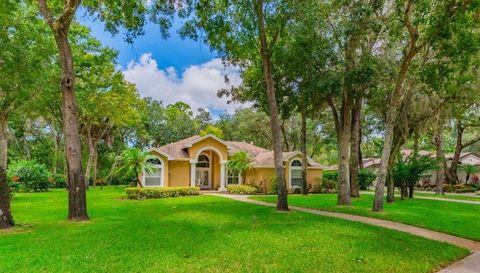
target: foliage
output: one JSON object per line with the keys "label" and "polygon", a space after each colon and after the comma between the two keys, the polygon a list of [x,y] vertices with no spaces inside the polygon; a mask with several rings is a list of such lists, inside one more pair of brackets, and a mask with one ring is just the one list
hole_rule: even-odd
{"label": "foliage", "polygon": [[18,160],[10,163],[7,171],[9,180],[14,184],[16,183],[19,185],[18,190],[21,191],[47,191],[51,187],[53,183],[49,181],[50,174],[46,166],[42,164],[40,164],[33,160]]}
{"label": "foliage", "polygon": [[323,180],[336,181],[337,181],[338,176],[338,172],[336,171],[324,171],[323,174]]}
{"label": "foliage", "polygon": [[454,192],[459,193],[465,193],[474,192],[478,190],[478,187],[473,185],[474,184],[458,183],[460,184],[453,185],[453,188]]}
{"label": "foliage", "polygon": [[464,171],[466,174],[466,183],[469,183],[471,175],[476,173],[480,172],[480,167],[476,166],[477,165],[467,164],[462,164],[460,167],[460,169]]}
{"label": "foliage", "polygon": [[362,190],[368,190],[372,185],[375,180],[376,176],[376,175],[372,170],[363,168],[359,172],[358,177],[359,189]]}
{"label": "foliage", "polygon": [[49,176],[49,181],[51,182],[53,187],[58,188],[66,188],[66,182],[67,180],[64,174],[56,173],[55,174],[51,174],[50,178]]}
{"label": "foliage", "polygon": [[200,136],[205,136],[209,134],[211,134],[223,140],[224,136],[223,130],[213,125],[207,125],[204,130],[200,130]]}
{"label": "foliage", "polygon": [[248,185],[244,185],[241,184],[237,185],[228,185],[227,188],[228,193],[232,194],[245,195],[252,195],[258,193],[258,189],[255,187]]}
{"label": "foliage", "polygon": [[130,175],[134,176],[137,180],[137,186],[141,186],[140,176],[143,172],[152,173],[156,170],[154,164],[150,163],[149,161],[157,158],[148,152],[142,151],[138,148],[126,149],[119,158],[119,168],[115,171],[119,174]]}
{"label": "foliage", "polygon": [[[241,150],[236,152],[232,155],[230,157],[226,164],[227,169],[232,171],[236,173],[242,174],[246,173],[244,172],[253,168],[252,163],[252,159],[249,153]],[[243,175],[244,180],[245,179],[245,175]]]}
{"label": "foliage", "polygon": [[315,178],[309,190],[309,192],[314,193],[335,193],[337,192],[338,184],[336,178],[336,176],[333,180],[332,177],[327,177],[327,179],[324,175],[323,179],[321,178]]}
{"label": "foliage", "polygon": [[271,178],[270,176],[271,189],[271,193],[273,194],[277,194],[278,190],[278,188],[276,176],[272,176]]}
{"label": "foliage", "polygon": [[430,169],[436,168],[437,164],[435,160],[428,156],[412,156],[414,157],[409,157],[406,161],[400,160],[394,165],[392,178],[394,179],[395,186],[402,188],[402,196],[405,191],[406,187],[414,187],[424,176],[424,172]]}
{"label": "foliage", "polygon": [[184,196],[197,195],[201,192],[198,187],[159,187],[157,188],[126,188],[125,191],[128,199],[134,199],[138,200],[149,199],[155,199],[162,198]]}

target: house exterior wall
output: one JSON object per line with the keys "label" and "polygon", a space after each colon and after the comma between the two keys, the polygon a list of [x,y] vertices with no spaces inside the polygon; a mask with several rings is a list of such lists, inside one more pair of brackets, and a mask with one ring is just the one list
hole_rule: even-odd
{"label": "house exterior wall", "polygon": [[[253,184],[261,187],[264,192],[272,192],[272,178],[275,177],[275,170],[272,166],[271,168],[256,168],[246,171],[245,184]],[[314,168],[308,168],[307,173],[307,182],[311,187],[313,184],[315,179],[318,178],[322,179],[323,174],[323,170]],[[289,168],[285,168],[284,171],[285,179],[287,187],[290,189],[289,184]]]}
{"label": "house exterior wall", "polygon": [[169,176],[168,174],[169,179],[169,183],[164,185],[167,185],[171,187],[185,187],[190,186],[190,165],[189,161],[183,161],[173,160],[175,161],[170,161],[168,162],[169,168]]}

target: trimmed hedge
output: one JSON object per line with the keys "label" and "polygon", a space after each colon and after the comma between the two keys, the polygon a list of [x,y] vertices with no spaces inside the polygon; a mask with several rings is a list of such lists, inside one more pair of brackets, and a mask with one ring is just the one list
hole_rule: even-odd
{"label": "trimmed hedge", "polygon": [[252,186],[246,185],[228,185],[227,188],[228,193],[232,194],[247,195],[252,195],[258,193],[258,189]]}
{"label": "trimmed hedge", "polygon": [[127,199],[133,199],[137,200],[148,199],[154,199],[171,197],[186,196],[197,195],[200,193],[200,189],[197,187],[166,187],[144,188],[137,188],[132,187],[124,189],[127,195]]}

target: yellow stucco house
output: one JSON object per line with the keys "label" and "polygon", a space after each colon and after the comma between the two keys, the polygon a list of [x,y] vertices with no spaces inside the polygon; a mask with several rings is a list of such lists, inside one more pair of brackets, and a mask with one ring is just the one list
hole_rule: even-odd
{"label": "yellow stucco house", "polygon": [[[228,185],[245,183],[258,185],[266,191],[271,191],[271,181],[275,174],[273,156],[273,152],[244,142],[225,141],[211,134],[202,137],[197,135],[169,144],[149,150],[156,158],[153,163],[157,165],[158,172],[142,175],[142,182],[144,187],[167,187],[196,186],[204,190],[212,190],[225,191]],[[301,152],[283,152],[283,158],[286,181],[289,189],[300,186],[301,180]],[[252,159],[253,168],[242,174],[236,174],[227,170],[226,164],[230,156],[240,150],[248,152]],[[308,158],[307,181],[311,185],[316,177],[321,179],[323,166]]]}

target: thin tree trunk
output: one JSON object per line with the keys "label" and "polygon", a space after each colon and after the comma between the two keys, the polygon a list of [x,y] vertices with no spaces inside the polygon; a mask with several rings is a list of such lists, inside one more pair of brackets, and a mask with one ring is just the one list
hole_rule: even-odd
{"label": "thin tree trunk", "polygon": [[362,99],[360,96],[356,98],[354,106],[352,110],[351,132],[350,165],[350,191],[351,197],[360,198],[358,181],[359,165],[360,143],[361,134],[360,136],[360,119],[361,113]]}
{"label": "thin tree trunk", "polygon": [[307,131],[307,124],[306,111],[302,109],[301,116],[301,142],[302,164],[302,186],[301,190],[303,195],[307,195],[308,194],[307,179],[307,169],[308,165],[307,158],[307,149],[306,145]]}
{"label": "thin tree trunk", "polygon": [[54,156],[53,169],[53,173],[56,174],[61,167],[60,153],[61,139],[59,134],[57,130],[55,128],[54,131]]}
{"label": "thin tree trunk", "polygon": [[94,143],[93,166],[92,164],[93,173],[92,175],[93,183],[93,187],[97,186],[96,185],[97,177],[97,172],[98,154],[98,143],[96,140]]}
{"label": "thin tree trunk", "polygon": [[434,139],[436,150],[436,158],[438,166],[436,173],[436,177],[435,186],[436,184],[435,194],[440,195],[444,194],[443,190],[443,186],[445,179],[445,171],[444,166],[445,162],[445,158],[443,150],[443,142],[444,120],[441,118],[439,118],[435,132]]}
{"label": "thin tree trunk", "polygon": [[285,127],[285,120],[282,120],[282,125],[280,126],[282,135],[283,137],[285,150],[287,151],[291,151],[289,142],[288,141],[288,137]]}
{"label": "thin tree trunk", "polygon": [[7,127],[7,123],[6,116],[2,116],[0,119],[0,229],[6,229],[12,227],[14,224],[13,217],[11,213],[10,202],[10,196],[6,170],[7,170],[7,158],[8,146]]}
{"label": "thin tree trunk", "polygon": [[258,0],[255,7],[259,33],[260,50],[263,66],[263,74],[266,87],[266,91],[268,100],[272,135],[273,140],[274,160],[278,193],[277,204],[277,210],[284,211],[288,210],[287,193],[284,174],[283,161],[283,154],[282,150],[283,146],[281,136],[281,131],[279,122],[274,82],[272,76],[272,72],[270,60],[270,56],[268,50],[267,41],[263,11],[264,5],[263,0]]}
{"label": "thin tree trunk", "polygon": [[94,150],[93,138],[92,136],[91,127],[88,127],[87,130],[87,139],[89,150],[88,159],[86,168],[85,173],[85,188],[88,189],[89,187],[89,183],[92,165],[93,164]]}
{"label": "thin tree trunk", "polygon": [[464,128],[463,128],[460,120],[457,120],[456,125],[457,135],[455,149],[453,158],[450,167],[449,171],[450,175],[450,182],[451,184],[455,184],[458,182],[458,178],[457,171],[461,153],[463,148],[462,143]]}
{"label": "thin tree trunk", "polygon": [[424,42],[417,46],[418,33],[412,25],[410,19],[411,6],[412,2],[408,0],[404,14],[403,22],[408,30],[410,39],[406,55],[404,57],[398,73],[394,88],[392,92],[387,110],[384,138],[384,144],[381,161],[376,182],[375,196],[372,211],[377,212],[383,211],[383,206],[384,190],[387,174],[388,176],[388,164],[392,147],[394,133],[395,123],[399,106],[401,105],[404,96],[403,85],[409,68],[413,59],[417,54],[426,44]]}

